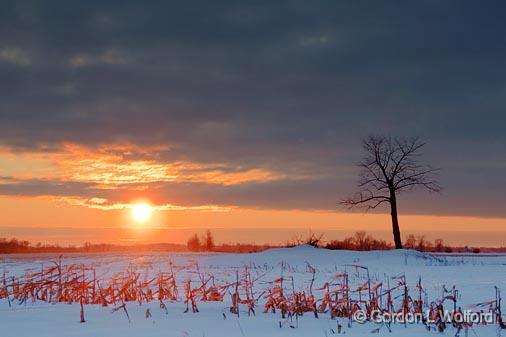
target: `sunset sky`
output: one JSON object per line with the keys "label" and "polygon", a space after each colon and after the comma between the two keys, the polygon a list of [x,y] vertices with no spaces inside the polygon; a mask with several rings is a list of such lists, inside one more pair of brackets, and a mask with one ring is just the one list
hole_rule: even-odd
{"label": "sunset sky", "polygon": [[[205,1],[200,2],[68,1],[35,2],[2,0],[0,14],[0,236],[63,244],[90,242],[184,242],[190,233],[208,228],[215,230],[219,241],[282,242],[295,232],[320,231],[333,238],[359,229],[377,233],[390,241],[390,221],[387,207],[366,214],[341,208],[337,203],[353,192],[358,172],[355,165],[361,158],[361,139],[371,134],[420,137],[427,142],[423,159],[441,169],[438,179],[444,188],[441,194],[420,191],[399,196],[400,223],[403,234],[422,233],[458,244],[506,245],[506,35],[505,6],[502,2],[444,1],[277,1],[243,2]],[[154,210],[147,221],[136,222],[131,214],[133,205],[147,204]]]}

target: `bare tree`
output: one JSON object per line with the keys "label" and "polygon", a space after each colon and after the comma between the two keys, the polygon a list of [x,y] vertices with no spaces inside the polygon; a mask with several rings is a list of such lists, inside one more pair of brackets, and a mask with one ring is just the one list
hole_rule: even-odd
{"label": "bare tree", "polygon": [[349,208],[362,207],[368,210],[376,208],[384,203],[390,204],[393,233],[396,249],[402,248],[402,244],[398,220],[397,195],[401,192],[411,190],[417,187],[421,187],[434,192],[439,192],[441,188],[435,177],[437,169],[425,164],[420,163],[420,150],[426,145],[417,138],[394,138],[383,136],[370,136],[363,141],[364,159],[357,165],[360,169],[358,185],[358,190],[354,196],[339,202]]}

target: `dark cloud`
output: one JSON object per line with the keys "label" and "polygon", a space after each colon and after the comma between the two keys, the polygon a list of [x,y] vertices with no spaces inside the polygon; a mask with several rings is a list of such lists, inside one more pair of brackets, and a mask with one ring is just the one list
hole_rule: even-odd
{"label": "dark cloud", "polygon": [[[312,180],[287,180],[257,183],[248,183],[233,185],[224,185],[186,182],[156,183],[143,184],[140,190],[136,184],[125,185],[112,189],[102,189],[91,183],[73,182],[54,180],[12,180],[0,183],[0,195],[27,196],[46,196],[60,198],[75,204],[90,205],[87,201],[93,198],[108,199],[102,206],[107,206],[127,204],[137,199],[146,197],[157,205],[169,204],[183,207],[216,206],[228,207],[233,206],[260,209],[339,211],[337,201],[352,188],[349,181],[326,177]],[[440,195],[432,193],[408,194],[400,196],[400,204],[404,214],[462,215],[488,217],[506,217],[502,198],[490,198],[490,195],[499,195],[506,187],[506,182],[502,181],[498,184],[488,184],[479,171],[467,172],[473,179],[468,186],[459,185],[457,180],[453,185],[454,187]],[[475,189],[472,197],[468,193],[469,188]],[[486,203],[477,204],[476,200],[487,200]],[[91,205],[98,205],[92,201]]]}
{"label": "dark cloud", "polygon": [[[0,195],[23,196],[53,196],[57,197],[74,196],[86,196],[93,193],[93,184],[88,183],[51,180],[43,180],[37,179],[21,180],[13,178],[7,178],[3,179],[0,179]],[[96,189],[93,194],[98,194]]]}
{"label": "dark cloud", "polygon": [[[498,1],[477,4],[471,1],[344,2],[266,1],[242,3],[220,1],[180,2],[88,1],[77,3],[54,1],[47,3],[24,1],[4,1],[0,13],[0,143],[21,150],[54,150],[65,141],[91,145],[122,141],[143,145],[170,144],[173,150],[163,154],[167,160],[186,158],[206,162],[230,162],[246,166],[260,166],[284,170],[302,170],[334,178],[228,187],[212,187],[219,200],[261,207],[303,207],[326,208],[349,192],[353,176],[347,168],[359,158],[360,138],[370,133],[423,136],[428,142],[427,159],[443,169],[441,180],[447,192],[437,199],[436,212],[459,214],[464,211],[454,203],[463,203],[469,214],[503,213],[499,204],[506,202],[504,188],[506,101],[505,89],[506,23],[502,17],[505,5]],[[194,193],[205,199],[207,188],[192,186]],[[37,185],[25,191],[45,190],[43,186]],[[426,200],[417,194],[412,202]]]}

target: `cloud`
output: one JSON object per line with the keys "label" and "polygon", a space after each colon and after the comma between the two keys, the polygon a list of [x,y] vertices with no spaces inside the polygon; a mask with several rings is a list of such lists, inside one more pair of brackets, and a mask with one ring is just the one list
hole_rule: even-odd
{"label": "cloud", "polygon": [[13,47],[2,47],[4,48],[0,48],[0,61],[2,61],[12,63],[16,65],[26,66],[31,64],[31,58],[28,53],[20,49]]}
{"label": "cloud", "polygon": [[[482,4],[428,1],[406,4],[343,2],[305,2],[239,3],[214,2],[138,4],[127,0],[121,4],[98,2],[68,3],[62,0],[41,5],[21,1],[7,2],[0,15],[0,38],[5,45],[0,51],[0,89],[3,95],[0,105],[0,144],[16,153],[52,155],[62,171],[55,178],[38,174],[37,179],[1,187],[9,193],[58,194],[57,188],[47,182],[68,179],[70,192],[85,195],[98,184],[138,186],[139,181],[150,186],[180,184],[217,192],[207,199],[233,201],[223,193],[234,196],[234,204],[256,207],[326,207],[351,192],[355,174],[351,166],[360,158],[360,139],[372,132],[422,137],[429,142],[425,158],[435,166],[443,168],[441,181],[448,188],[435,207],[442,213],[503,214],[495,199],[504,203],[504,173],[489,163],[504,157],[506,116],[503,111],[506,104],[503,32],[506,24],[497,14],[504,10],[503,3]],[[71,143],[90,150],[99,160],[83,162],[61,159]],[[121,159],[107,159],[101,151],[118,149],[118,143],[136,146],[133,154],[121,153]],[[468,197],[466,210],[453,205],[462,193]],[[421,194],[414,197],[424,212],[431,212]],[[473,162],[474,167],[455,167],[459,161]],[[480,171],[479,184],[474,171]]]}
{"label": "cloud", "polygon": [[89,183],[73,182],[54,180],[28,179],[17,179],[11,177],[0,182],[0,195],[21,196],[72,196],[81,195],[94,192],[92,191],[93,184]]}
{"label": "cloud", "polygon": [[[123,185],[135,185],[140,186],[144,184],[166,182],[204,182],[210,184],[233,185],[254,182],[264,182],[284,179],[288,177],[302,179],[308,179],[309,177],[270,170],[262,167],[240,166],[229,163],[222,163],[196,162],[176,160],[170,161],[163,158],[163,153],[170,151],[170,147],[162,146],[141,147],[127,144],[119,145],[112,144],[89,148],[75,144],[65,143],[61,151],[42,154],[36,152],[29,155],[31,164],[35,157],[40,162],[46,162],[46,167],[51,167],[50,175],[40,178],[51,178],[57,177],[62,180],[69,181],[93,183],[104,188],[112,188]],[[27,161],[27,153],[19,154],[6,150],[2,156],[9,156],[11,161]]]}
{"label": "cloud", "polygon": [[80,67],[102,65],[124,65],[128,63],[127,56],[123,53],[117,50],[113,49],[109,49],[95,55],[86,54],[86,53],[73,55],[69,61],[69,65],[75,68]]}
{"label": "cloud", "polygon": [[[94,198],[64,197],[58,197],[53,199],[56,201],[64,202],[71,205],[103,210],[112,210],[131,209],[136,205],[131,203],[112,203],[108,200],[103,198]],[[229,212],[233,207],[228,207],[213,205],[185,206],[166,204],[162,204],[160,205],[152,205],[151,208],[156,211],[195,211],[218,212]]]}

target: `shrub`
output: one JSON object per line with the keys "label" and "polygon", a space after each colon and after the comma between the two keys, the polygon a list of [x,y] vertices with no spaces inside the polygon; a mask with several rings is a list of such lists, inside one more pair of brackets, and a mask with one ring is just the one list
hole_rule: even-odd
{"label": "shrub", "polygon": [[193,236],[189,238],[187,242],[187,246],[188,250],[195,252],[200,251],[201,249],[201,243],[199,238],[197,234],[194,234]]}
{"label": "shrub", "polygon": [[333,240],[326,244],[324,248],[338,250],[342,249],[349,250],[358,250],[362,251],[373,250],[387,250],[392,248],[391,244],[383,240],[378,240],[369,235],[365,231],[360,231],[355,233],[353,237],[347,237],[342,240]]}
{"label": "shrub", "polygon": [[210,230],[207,230],[204,238],[203,242],[207,251],[213,251],[215,247],[214,239],[212,234]]}

